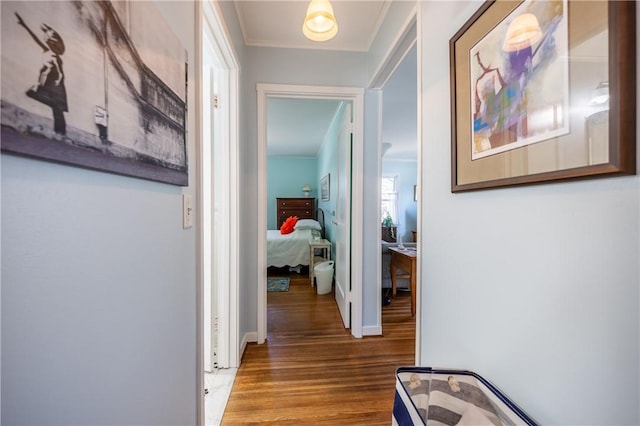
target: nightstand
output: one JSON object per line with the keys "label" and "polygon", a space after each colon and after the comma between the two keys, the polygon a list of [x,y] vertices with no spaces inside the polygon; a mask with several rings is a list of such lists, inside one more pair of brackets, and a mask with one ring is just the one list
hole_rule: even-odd
{"label": "nightstand", "polygon": [[[316,240],[309,240],[310,254],[309,275],[310,283],[313,287],[314,281],[314,266],[319,263],[331,260],[331,242],[325,239],[320,239]],[[316,249],[321,250],[321,254],[316,256]]]}

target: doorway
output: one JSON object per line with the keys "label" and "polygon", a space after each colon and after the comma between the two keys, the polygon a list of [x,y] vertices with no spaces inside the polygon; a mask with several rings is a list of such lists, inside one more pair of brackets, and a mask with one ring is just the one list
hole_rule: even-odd
{"label": "doorway", "polygon": [[[258,189],[258,209],[263,212],[267,212],[267,190],[266,186],[267,176],[267,102],[269,98],[320,99],[328,99],[348,102],[353,106],[352,117],[353,147],[352,152],[351,171],[352,181],[350,187],[350,211],[362,211],[362,201],[363,135],[363,88],[311,86],[301,86],[270,84],[258,84],[258,174],[262,183]],[[348,296],[351,303],[351,334],[356,337],[362,337],[362,268],[362,222],[359,215],[354,215],[351,224],[351,232],[348,236],[351,252],[349,272],[350,280],[350,292]],[[266,246],[267,216],[264,214],[259,216],[258,255],[257,269],[258,283],[258,295],[257,317],[258,321],[257,340],[259,344],[264,343],[267,335],[267,305],[266,301],[267,285],[267,257]]]}
{"label": "doorway", "polygon": [[[276,329],[273,319],[272,303],[283,297],[306,290],[310,294],[315,294],[314,281],[314,266],[324,261],[332,261],[335,274],[335,299],[341,311],[346,328],[350,328],[348,310],[343,283],[348,281],[340,278],[348,268],[349,256],[344,255],[345,249],[344,240],[341,236],[350,235],[343,228],[348,227],[350,218],[344,214],[347,203],[340,201],[340,196],[345,194],[346,181],[350,181],[346,171],[340,169],[339,164],[350,164],[351,150],[351,137],[341,137],[350,130],[344,130],[344,120],[350,124],[352,119],[350,104],[339,100],[325,99],[269,98],[267,104],[267,260],[269,287],[267,298],[268,338],[275,337],[273,333]],[[281,232],[281,226],[291,215],[299,218],[293,232]],[[284,285],[285,295],[277,296],[274,292]],[[325,278],[321,289],[317,289],[322,295],[327,294]],[[315,218],[318,222],[307,222]]]}
{"label": "doorway", "polygon": [[419,206],[417,200],[418,166],[417,109],[417,51],[415,44],[407,53],[383,86],[382,105],[382,148],[380,157],[381,187],[380,195],[381,247],[382,264],[381,269],[383,301],[383,309],[393,302],[398,291],[409,292],[413,300],[417,289],[412,289],[412,282],[416,282],[416,272],[412,270],[402,270],[401,278],[393,278],[392,264],[394,259],[415,264],[419,261],[417,247],[418,230],[417,223]]}
{"label": "doorway", "polygon": [[[412,91],[400,94],[400,98],[410,97],[415,106],[405,114],[411,114],[414,119],[409,125],[416,132],[408,136],[414,140],[415,156],[415,182],[405,189],[404,196],[406,203],[415,203],[415,220],[411,222],[404,219],[405,225],[408,221],[413,229],[401,229],[403,239],[412,241],[416,238],[417,253],[420,253],[421,204],[420,199],[422,174],[421,165],[421,149],[420,142],[422,138],[421,119],[420,115],[422,98],[420,40],[418,36],[420,32],[417,18],[420,13],[420,3],[416,12],[407,22],[402,32],[393,46],[379,70],[372,78],[369,88],[379,90],[381,99],[379,103],[382,110],[386,90],[392,88],[394,75],[408,66],[413,68],[409,76],[403,77],[411,79]],[[421,271],[420,262],[416,260],[415,278],[416,282],[416,335],[415,350],[416,364],[420,364],[420,297]],[[378,196],[379,204],[382,208],[383,155],[386,150],[390,150],[394,143],[384,140],[384,127],[379,139]],[[382,277],[383,262],[382,255],[382,228],[379,223],[376,230],[380,243],[377,286],[380,299],[378,314],[378,324],[381,324],[383,298]],[[390,108],[397,113],[403,110],[394,106]],[[384,126],[385,117],[380,118]],[[381,327],[378,333],[383,333]],[[392,171],[388,174],[394,175]]]}
{"label": "doorway", "polygon": [[[238,85],[239,75],[237,59],[222,29],[221,14],[217,5],[211,2],[197,3],[199,53],[196,64],[198,116],[201,124],[197,130],[196,158],[197,170],[196,182],[197,194],[196,211],[197,307],[197,353],[196,364],[197,370],[198,424],[215,423],[215,419],[222,414],[215,401],[226,400],[230,391],[233,376],[226,373],[238,367],[240,363],[238,305],[238,258],[239,165],[238,152]],[[208,390],[217,393],[205,399]]]}
{"label": "doorway", "polygon": [[204,309],[210,309],[210,315],[203,320],[205,336],[211,343],[211,348],[204,348],[204,352],[210,351],[211,359],[204,360],[204,365],[213,368],[237,367],[239,363],[238,324],[238,235],[239,188],[238,169],[238,115],[237,110],[238,88],[238,66],[232,50],[221,31],[219,12],[209,3],[204,2],[203,9],[202,54],[200,104],[202,108],[202,124],[198,160],[199,164],[198,188],[199,194],[198,215],[201,232],[198,232],[200,273],[204,292],[209,292],[209,298],[203,298]]}

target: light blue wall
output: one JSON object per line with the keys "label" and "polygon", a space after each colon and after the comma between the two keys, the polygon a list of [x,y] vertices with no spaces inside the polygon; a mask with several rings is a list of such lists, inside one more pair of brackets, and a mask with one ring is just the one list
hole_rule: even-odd
{"label": "light blue wall", "polygon": [[[1,292],[2,424],[77,425],[184,425],[196,423],[196,327],[195,228],[182,230],[182,192],[194,193],[193,186],[185,188],[2,154],[1,159],[1,246],[2,287]],[[191,2],[158,2],[160,9],[188,51],[190,64],[195,62],[195,4]],[[195,177],[195,114],[189,114],[188,129],[189,172],[192,185]],[[195,111],[194,67],[189,66],[189,110]],[[10,3],[2,2],[2,13],[12,13],[5,9]]]}
{"label": "light blue wall", "polygon": [[363,203],[365,207],[362,217],[365,231],[363,237],[363,267],[362,271],[363,281],[363,334],[379,334],[381,330],[381,293],[377,286],[381,268],[379,263],[381,255],[379,234],[380,224],[379,184],[380,168],[379,137],[380,139],[379,111],[381,100],[381,92],[376,90],[367,90],[363,99],[365,103],[364,154],[363,179],[365,186]]}
{"label": "light blue wall", "polygon": [[[335,226],[332,222],[336,217],[338,178],[338,128],[342,120],[344,112],[344,103],[340,109],[328,130],[322,145],[318,153],[318,170],[316,180],[318,188],[320,188],[320,180],[329,174],[329,201],[321,201],[319,189],[318,190],[318,205],[324,211],[325,217],[325,238],[333,242],[336,240],[336,231]],[[335,244],[332,244],[332,259],[335,259]]]}
{"label": "light blue wall", "polygon": [[276,203],[275,199],[279,197],[303,197],[304,194],[301,189],[305,183],[309,184],[312,190],[309,194],[310,198],[317,198],[318,191],[317,176],[317,158],[268,157],[267,166],[267,171],[268,175],[267,182],[267,223],[268,229],[277,229],[276,207]]}
{"label": "light blue wall", "polygon": [[[237,59],[241,66],[244,61],[244,55],[245,49],[243,36],[241,27],[236,14],[236,8],[233,1],[226,1],[214,0],[213,5],[218,6],[222,16],[223,24],[225,31],[225,33]],[[242,65],[240,69],[242,72]]]}
{"label": "light blue wall", "polygon": [[383,159],[382,164],[382,174],[397,176],[397,181],[396,181],[398,197],[397,204],[399,217],[397,222],[398,232],[404,242],[410,242],[413,238],[412,231],[417,231],[417,203],[414,199],[414,186],[417,182],[417,161],[392,161]]}
{"label": "light blue wall", "polygon": [[451,151],[449,39],[483,3],[479,2],[421,2],[422,52],[422,122],[424,130],[422,148],[421,271],[421,365],[471,369],[489,379],[541,424],[566,425],[639,425],[640,362],[639,271],[640,247],[640,177],[636,175],[498,189],[454,194],[450,192]]}

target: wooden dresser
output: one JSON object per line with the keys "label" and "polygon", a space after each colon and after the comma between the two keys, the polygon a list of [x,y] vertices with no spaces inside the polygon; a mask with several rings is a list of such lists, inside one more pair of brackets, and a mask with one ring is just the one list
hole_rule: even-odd
{"label": "wooden dresser", "polygon": [[315,215],[316,213],[316,198],[276,198],[277,220],[277,227],[279,229],[284,221],[290,216],[296,216],[300,219],[316,219]]}

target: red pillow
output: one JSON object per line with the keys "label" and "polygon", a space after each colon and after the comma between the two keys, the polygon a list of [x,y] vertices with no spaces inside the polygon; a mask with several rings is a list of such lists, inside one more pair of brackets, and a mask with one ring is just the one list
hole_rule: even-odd
{"label": "red pillow", "polygon": [[298,218],[295,216],[289,216],[282,225],[280,229],[282,235],[292,233],[294,230],[295,225],[297,222]]}

